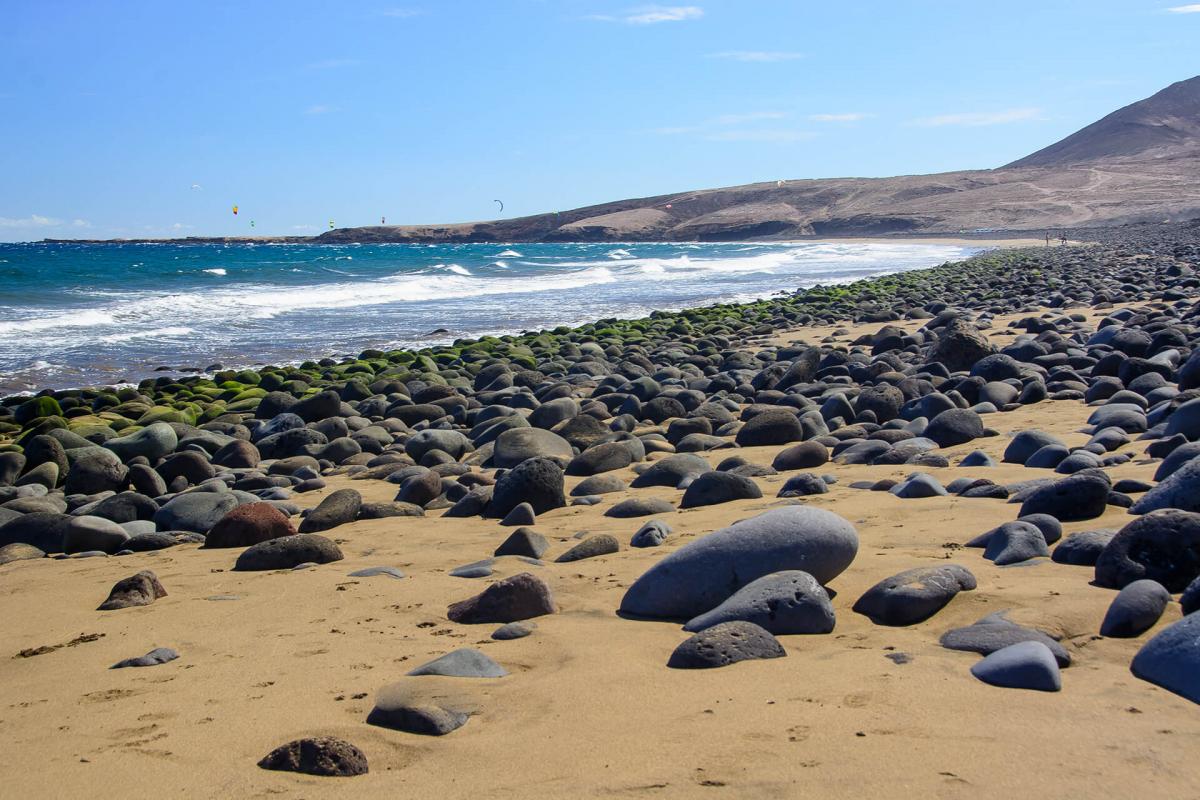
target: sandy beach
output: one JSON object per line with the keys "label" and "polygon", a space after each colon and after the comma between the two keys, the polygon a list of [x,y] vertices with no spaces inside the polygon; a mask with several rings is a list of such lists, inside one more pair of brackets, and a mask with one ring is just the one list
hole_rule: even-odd
{"label": "sandy beach", "polygon": [[[838,477],[829,493],[799,501],[773,498],[788,474],[757,478],[764,497],[660,515],[676,531],[662,548],[630,549],[627,539],[643,520],[615,520],[601,514],[629,492],[606,495],[599,506],[562,508],[538,516],[535,528],[553,543],[543,567],[500,561],[496,578],[531,569],[551,585],[562,611],[539,619],[534,635],[506,643],[488,638],[494,626],[450,624],[445,606],[480,591],[483,581],[449,577],[449,569],[486,557],[511,531],[492,520],[423,518],[358,521],[331,531],[346,560],[299,572],[231,573],[235,550],[198,550],[193,544],[120,558],[15,562],[2,568],[7,653],[0,662],[0,722],[10,763],[38,766],[4,770],[9,792],[41,795],[51,773],[59,796],[118,796],[135,785],[140,792],[215,797],[326,797],[345,792],[455,797],[694,796],[863,795],[1095,797],[1096,790],[1163,799],[1186,796],[1200,786],[1200,769],[1193,758],[1200,731],[1194,703],[1132,677],[1127,666],[1141,642],[1095,635],[1112,593],[1089,584],[1091,570],[1047,561],[997,568],[962,543],[1014,516],[1014,507],[996,500],[941,497],[911,500],[848,487],[853,481],[903,477],[911,467],[830,464],[820,470]],[[665,658],[685,637],[676,623],[625,620],[615,613],[625,588],[664,554],[734,521],[792,501],[832,510],[856,525],[862,546],[852,566],[831,584],[838,625],[830,636],[780,636],[788,657],[715,670],[668,670]],[[443,738],[413,736],[364,724],[377,690],[425,661],[465,645],[483,650],[510,672],[505,678],[469,681],[481,709],[463,729]],[[975,680],[967,670],[978,656],[939,647],[938,635],[1001,610],[1060,638],[1074,659],[1057,694],[999,689]],[[925,623],[902,628],[878,626],[849,608],[875,582],[904,569],[948,562],[968,566],[980,583]],[[254,761],[288,739],[320,734],[347,738],[366,752],[372,771],[352,783],[259,770]],[[944,450],[952,464],[977,447],[999,460],[1012,432],[1038,427],[1078,446],[1089,409],[1076,401],[1048,401],[986,419],[1001,434]],[[140,569],[155,570],[169,594],[152,606],[108,614],[92,611],[114,581]],[[582,533],[611,533],[622,542],[621,552],[569,564],[548,563]],[[297,496],[309,508],[338,488],[356,487],[367,500],[390,501],[393,484],[334,477],[325,490]],[[997,467],[940,469],[938,477],[984,476],[1001,483],[1054,474],[1009,463]],[[160,646],[178,648],[181,658],[151,670],[106,670],[113,661]],[[1065,533],[1124,525],[1127,513],[1113,506],[1102,518],[1065,525]],[[400,567],[406,578],[349,578],[347,573],[377,564]],[[1137,457],[1111,476],[1149,479],[1155,468]],[[97,634],[101,638],[32,657],[18,652]],[[736,450],[753,463],[770,464],[779,446]],[[878,325],[843,325],[838,341],[848,342]],[[681,491],[660,487],[636,492],[677,501]],[[779,342],[826,335],[818,329],[778,335]],[[1180,618],[1174,603],[1158,627]],[[997,340],[1012,337],[999,319]]]}

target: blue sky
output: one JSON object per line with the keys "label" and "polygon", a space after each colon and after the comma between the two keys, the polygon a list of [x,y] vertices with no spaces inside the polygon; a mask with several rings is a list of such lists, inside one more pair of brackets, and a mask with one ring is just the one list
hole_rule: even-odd
{"label": "blue sky", "polygon": [[379,2],[79,2],[7,0],[0,5],[0,240],[81,237],[315,233],[335,225],[446,222],[494,218],[501,198],[510,217],[624,198],[782,178],[905,174],[998,166],[1049,143],[1119,107],[1200,72],[1200,5],[1134,0],[862,0],[837,4],[812,0],[701,0],[657,5],[590,0],[383,0]]}

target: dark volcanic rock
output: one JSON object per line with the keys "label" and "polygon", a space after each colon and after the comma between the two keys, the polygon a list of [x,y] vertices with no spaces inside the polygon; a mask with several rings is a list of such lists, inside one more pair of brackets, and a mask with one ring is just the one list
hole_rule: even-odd
{"label": "dark volcanic rock", "polygon": [[451,621],[466,624],[512,622],[555,613],[556,608],[550,588],[545,582],[530,573],[521,573],[493,584],[477,596],[449,605],[447,616]]}
{"label": "dark volcanic rock", "polygon": [[879,625],[906,626],[921,622],[936,614],[960,592],[976,589],[976,580],[970,571],[958,565],[949,564],[939,566],[914,568],[885,579],[866,591],[853,606],[853,610],[870,618]]}
{"label": "dark volcanic rock", "polygon": [[1200,514],[1172,509],[1153,512],[1131,522],[1121,529],[1105,547],[1096,563],[1095,574],[1096,583],[1102,586],[1120,589],[1137,580],[1146,579],[1155,580],[1171,592],[1180,592],[1200,574]]}
{"label": "dark volcanic rock", "polygon": [[1018,642],[1029,641],[1038,641],[1050,648],[1059,666],[1069,666],[1071,658],[1062,645],[1043,632],[1016,624],[1006,618],[1006,612],[996,612],[986,616],[969,626],[953,629],[941,636],[940,643],[948,649],[971,651],[986,655]]}
{"label": "dark volcanic rock", "polygon": [[1140,579],[1126,585],[1113,600],[1108,609],[1100,629],[1100,634],[1107,637],[1130,638],[1138,636],[1153,626],[1161,617],[1171,599],[1170,593],[1160,584],[1154,580]]}
{"label": "dark volcanic rock", "polygon": [[153,572],[146,570],[119,581],[114,585],[107,599],[97,609],[102,611],[122,609],[128,607],[149,605],[159,598],[167,596],[167,592]]}
{"label": "dark volcanic rock", "polygon": [[307,563],[323,564],[342,560],[343,554],[335,543],[326,537],[314,534],[299,534],[268,540],[251,546],[240,554],[233,569],[237,571],[258,571],[288,569]]}
{"label": "dark volcanic rock", "polygon": [[586,538],[555,559],[556,563],[566,563],[619,552],[620,548],[616,538],[608,534],[596,534]]}
{"label": "dark volcanic rock", "polygon": [[773,635],[751,622],[732,621],[719,624],[695,634],[676,648],[667,662],[668,667],[680,669],[698,669],[724,667],[741,661],[784,657],[787,653]]}
{"label": "dark volcanic rock", "polygon": [[1063,522],[1092,519],[1104,513],[1111,485],[1103,478],[1092,474],[1076,474],[1034,490],[1023,502],[1018,516],[1045,513]]}
{"label": "dark volcanic rock", "polygon": [[752,479],[735,473],[711,471],[699,475],[687,488],[679,506],[684,509],[701,506],[714,505],[741,499],[754,499],[762,497],[762,492]]}
{"label": "dark volcanic rock", "polygon": [[770,574],[757,579],[744,586],[713,609],[690,620],[684,627],[685,631],[694,632],[701,631],[722,623],[738,620],[750,622],[775,635],[792,634],[820,634],[832,632],[835,625],[835,615],[827,592],[811,575],[802,571],[785,571]]}
{"label": "dark volcanic rock", "polygon": [[537,515],[566,505],[563,471],[553,460],[541,457],[534,457],[526,460],[504,474],[497,482],[493,490],[491,501],[486,511],[489,517],[502,518],[523,501],[529,503]]}
{"label": "dark volcanic rock", "polygon": [[1184,697],[1196,703],[1200,703],[1200,614],[1190,614],[1162,630],[1148,641],[1139,651],[1131,663],[1131,670],[1134,675]]}
{"label": "dark volcanic rock", "polygon": [[331,529],[355,520],[361,508],[362,498],[358,491],[351,489],[342,489],[332,493],[321,501],[321,503],[304,517],[299,527],[300,533],[314,533]]}
{"label": "dark volcanic rock", "polygon": [[295,772],[320,776],[344,777],[368,774],[368,761],[360,749],[343,740],[331,737],[317,737],[296,740],[278,747],[258,762],[258,766],[264,769]]}

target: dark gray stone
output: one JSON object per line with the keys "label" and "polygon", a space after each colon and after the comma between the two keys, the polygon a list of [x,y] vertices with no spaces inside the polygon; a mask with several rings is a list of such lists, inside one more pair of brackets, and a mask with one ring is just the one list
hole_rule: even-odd
{"label": "dark gray stone", "polygon": [[406,674],[410,676],[425,676],[430,675],[448,677],[487,678],[497,678],[507,676],[507,671],[483,652],[472,648],[462,648],[446,654],[411,670]]}
{"label": "dark gray stone", "polygon": [[1135,676],[1180,695],[1196,703],[1200,703],[1200,614],[1190,614],[1162,630],[1144,644],[1132,661],[1131,670]]}
{"label": "dark gray stone", "polygon": [[971,667],[972,674],[980,680],[994,686],[1045,691],[1059,691],[1061,687],[1061,675],[1055,654],[1043,642],[1032,640],[1013,643],[992,652]]}
{"label": "dark gray stone", "polygon": [[343,560],[343,554],[335,543],[328,538],[315,534],[306,534],[302,533],[261,542],[248,548],[240,554],[233,568],[236,571],[257,571],[291,569],[299,565],[308,563],[323,564]]}
{"label": "dark gray stone", "polygon": [[621,610],[628,614],[649,617],[690,619],[715,607],[739,589],[759,577],[784,570],[803,570],[824,585],[841,573],[855,557],[858,547],[858,534],[849,522],[828,511],[804,506],[790,506],[771,510],[695,540],[663,558],[631,585],[621,602]]}
{"label": "dark gray stone", "polygon": [[143,655],[123,660],[113,665],[110,669],[153,666],[163,664],[178,659],[179,655],[175,650],[168,648],[156,648]]}
{"label": "dark gray stone", "polygon": [[1114,598],[1107,611],[1100,629],[1101,636],[1120,638],[1132,638],[1140,635],[1155,625],[1161,617],[1171,599],[1170,593],[1157,581],[1146,579],[1140,579],[1127,584]]}
{"label": "dark gray stone", "polygon": [[832,632],[835,625],[835,615],[827,592],[809,573],[794,570],[774,573],[759,578],[744,586],[715,608],[692,619],[684,625],[684,630],[691,632],[701,631],[722,623],[738,620],[754,623],[772,634],[820,634]]}
{"label": "dark gray stone", "polygon": [[1064,667],[1069,666],[1071,659],[1067,651],[1055,640],[1043,632],[1016,624],[1006,618],[1007,611],[991,613],[969,626],[953,629],[944,634],[940,639],[941,645],[948,649],[969,651],[987,655],[1017,642],[1030,641],[1039,641],[1050,649],[1059,665]]}
{"label": "dark gray stone", "polygon": [[942,609],[961,591],[974,590],[977,585],[975,577],[964,567],[953,564],[910,569],[885,579],[867,590],[853,606],[853,610],[870,618],[877,624],[893,626],[906,626],[924,621]]}
{"label": "dark gray stone", "polygon": [[695,634],[676,648],[667,662],[668,667],[680,669],[698,669],[724,667],[741,661],[784,657],[787,653],[773,635],[753,623],[742,621],[732,621],[719,624]]}
{"label": "dark gray stone", "polygon": [[1101,586],[1120,589],[1137,580],[1147,578],[1158,582],[1171,592],[1180,592],[1200,574],[1200,514],[1172,509],[1152,512],[1129,523],[1116,534],[1101,553],[1095,568],[1095,581]]}
{"label": "dark gray stone", "polygon": [[615,537],[608,534],[597,534],[586,538],[555,559],[556,563],[566,563],[619,552],[619,544]]}
{"label": "dark gray stone", "polygon": [[446,614],[451,621],[464,624],[493,623],[507,623],[555,613],[557,609],[550,588],[544,581],[527,572],[515,575],[491,585],[479,595],[451,604]]}

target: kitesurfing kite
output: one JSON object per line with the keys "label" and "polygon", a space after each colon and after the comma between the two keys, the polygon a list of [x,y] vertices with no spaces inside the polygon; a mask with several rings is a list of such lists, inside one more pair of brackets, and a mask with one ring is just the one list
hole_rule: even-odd
{"label": "kitesurfing kite", "polygon": [[253,220],[250,221],[250,226],[253,227],[255,227],[255,221]]}
{"label": "kitesurfing kite", "polygon": [[191,190],[202,190],[202,186],[198,185],[200,184],[193,184],[190,186]]}
{"label": "kitesurfing kite", "polygon": [[233,205],[232,210],[233,214],[236,215],[238,214],[238,205]]}
{"label": "kitesurfing kite", "polygon": [[331,218],[331,220],[329,220],[329,227],[331,230],[334,229],[335,225],[334,226],[334,222]]}
{"label": "kitesurfing kite", "polygon": [[500,212],[503,213],[504,209],[504,204],[500,199],[499,201],[498,199],[493,201],[500,205]]}

